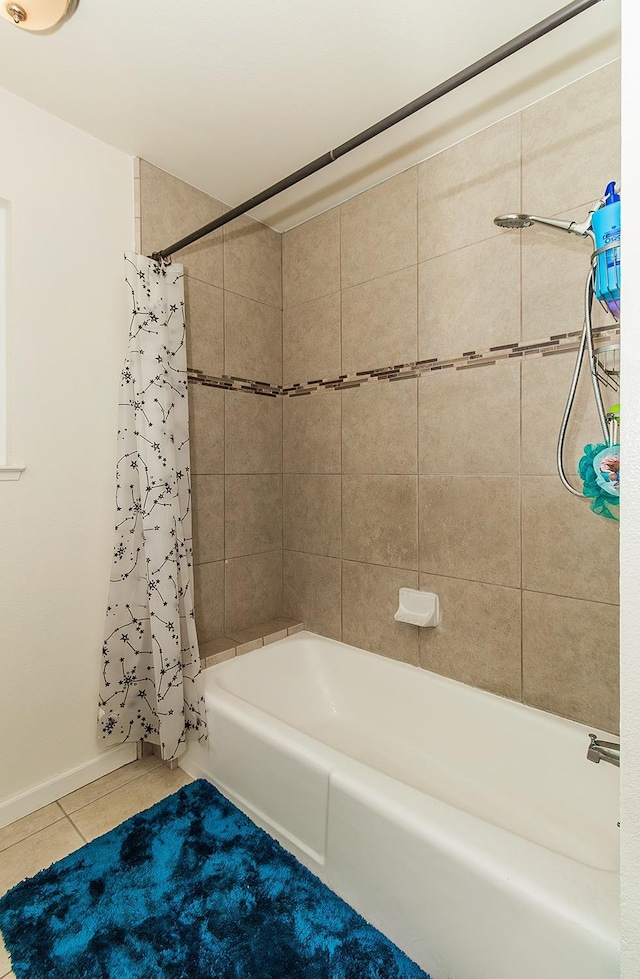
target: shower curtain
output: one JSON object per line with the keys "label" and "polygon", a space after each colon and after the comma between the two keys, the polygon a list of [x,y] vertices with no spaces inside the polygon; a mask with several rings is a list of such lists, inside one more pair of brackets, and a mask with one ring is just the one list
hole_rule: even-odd
{"label": "shower curtain", "polygon": [[194,614],[191,502],[186,357],[186,332],[182,265],[162,265],[141,255],[126,255],[125,276],[131,312],[128,351],[121,376],[116,479],[115,539],[102,654],[98,725],[101,738],[109,744],[144,740],[160,745],[164,760],[176,759],[185,749],[188,733],[206,740],[206,724]]}

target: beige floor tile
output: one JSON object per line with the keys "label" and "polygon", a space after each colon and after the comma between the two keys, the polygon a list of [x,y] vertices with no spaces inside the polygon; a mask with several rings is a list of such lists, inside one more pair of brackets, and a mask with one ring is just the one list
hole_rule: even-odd
{"label": "beige floor tile", "polygon": [[5,849],[33,835],[42,829],[65,817],[57,803],[53,803],[37,811],[13,822],[0,830],[0,852]]}
{"label": "beige floor tile", "polygon": [[4,977],[12,974],[11,971],[11,964],[9,956],[1,934],[0,935],[0,977]]}
{"label": "beige floor tile", "polygon": [[32,836],[13,845],[3,852],[0,864],[0,895],[4,893],[23,879],[32,876],[81,847],[85,843],[81,835],[69,821],[65,818],[41,830]]}
{"label": "beige floor tile", "polygon": [[126,765],[82,787],[59,800],[59,804],[68,815],[119,789],[134,780],[148,773],[162,764],[160,758],[152,755]]}
{"label": "beige floor tile", "polygon": [[132,816],[148,808],[193,780],[179,768],[172,771],[162,764],[157,768],[104,797],[78,811],[74,812],[72,818],[74,824],[87,840],[92,840],[102,835]]}

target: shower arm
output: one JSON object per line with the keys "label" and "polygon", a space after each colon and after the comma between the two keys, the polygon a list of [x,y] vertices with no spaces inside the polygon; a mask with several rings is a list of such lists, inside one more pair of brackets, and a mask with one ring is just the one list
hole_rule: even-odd
{"label": "shower arm", "polygon": [[427,92],[340,145],[227,212],[223,215],[162,250],[153,253],[151,257],[160,262],[168,259],[171,255],[204,237],[305,179],[416,112],[439,99],[590,8],[602,0],[573,0],[565,6]]}

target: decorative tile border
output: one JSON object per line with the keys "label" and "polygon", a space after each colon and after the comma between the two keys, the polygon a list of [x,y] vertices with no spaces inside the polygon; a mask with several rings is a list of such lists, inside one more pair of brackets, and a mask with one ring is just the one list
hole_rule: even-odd
{"label": "decorative tile border", "polygon": [[[391,382],[420,377],[432,372],[449,369],[464,370],[490,366],[518,359],[539,358],[577,351],[582,330],[554,335],[538,341],[525,341],[468,351],[455,358],[430,358],[402,364],[360,371],[350,374],[342,374],[330,379],[316,379],[284,386],[226,375],[211,375],[195,369],[189,369],[188,378],[190,382],[227,390],[240,391],[274,398],[279,396],[290,397],[306,396],[318,391],[342,390],[359,387],[373,381],[387,381]],[[593,327],[595,348],[604,343],[619,338],[619,325]]]}

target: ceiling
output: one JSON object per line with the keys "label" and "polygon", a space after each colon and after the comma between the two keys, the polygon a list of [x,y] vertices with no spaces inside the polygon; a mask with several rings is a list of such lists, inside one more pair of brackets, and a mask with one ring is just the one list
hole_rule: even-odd
{"label": "ceiling", "polygon": [[[76,14],[58,30],[46,35],[27,34],[0,20],[0,85],[132,156],[138,155],[229,204],[237,204],[405,104],[562,6],[563,0],[486,0],[305,0],[81,0]],[[606,0],[426,109],[251,213],[276,229],[285,230],[546,95],[619,56],[620,0]]]}

